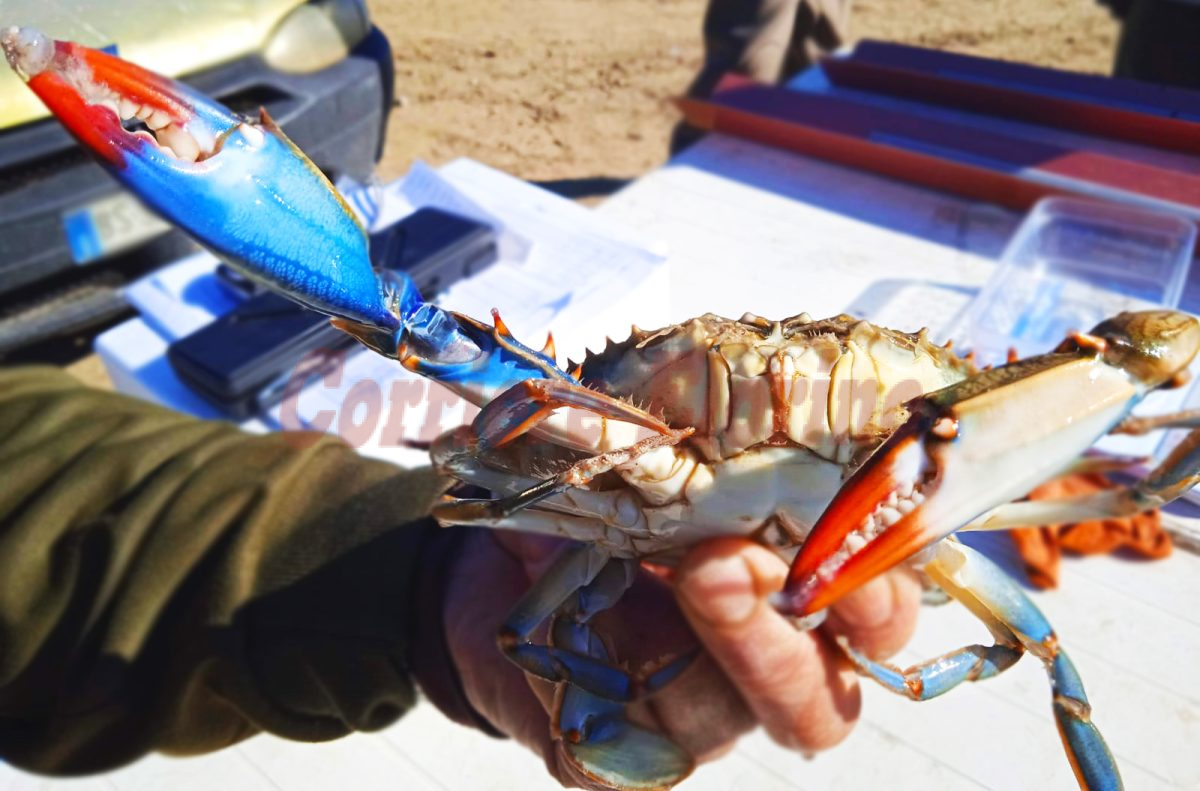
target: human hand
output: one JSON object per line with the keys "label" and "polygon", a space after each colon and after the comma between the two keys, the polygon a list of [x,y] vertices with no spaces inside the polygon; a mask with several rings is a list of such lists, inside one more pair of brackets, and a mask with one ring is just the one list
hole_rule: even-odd
{"label": "human hand", "polygon": [[[896,651],[911,637],[921,588],[910,572],[897,572],[881,577],[838,603],[821,629],[803,632],[769,606],[764,597],[782,587],[788,566],[770,551],[745,539],[717,539],[694,548],[675,571],[670,585],[645,571],[616,606],[595,619],[596,630],[612,641],[617,658],[632,667],[700,645],[705,649],[683,674],[655,694],[628,707],[629,719],[664,733],[703,762],[729,751],[738,737],[761,724],[778,744],[808,753],[828,749],[846,737],[860,713],[860,692],[856,676],[830,637],[842,633],[868,655],[879,658]],[[566,785],[592,786],[573,766],[549,731],[553,684],[528,676],[506,659],[496,646],[496,634],[511,605],[552,561],[559,543],[518,533],[478,531],[470,536],[449,568],[451,578],[443,612],[447,645],[469,702],[498,729],[542,756],[551,774]]]}

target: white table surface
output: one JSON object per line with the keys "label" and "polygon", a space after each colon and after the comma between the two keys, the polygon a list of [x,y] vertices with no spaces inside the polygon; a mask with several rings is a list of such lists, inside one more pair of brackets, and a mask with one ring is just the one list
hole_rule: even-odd
{"label": "white table surface", "polygon": [[[1006,212],[725,138],[712,136],[672,163],[641,178],[600,207],[597,212],[666,244],[671,256],[638,295],[602,318],[619,338],[632,320],[644,327],[709,311],[738,316],[747,310],[776,318],[796,313],[831,314],[858,303],[901,330],[935,322],[984,280],[1018,218]],[[1179,551],[1164,561],[1143,563],[1108,557],[1065,560],[1060,590],[1035,595],[1080,669],[1101,727],[1131,789],[1200,788],[1200,557]],[[727,757],[699,769],[682,789],[860,789],[1075,788],[1051,716],[1049,686],[1039,663],[1027,658],[1003,676],[917,705],[866,682],[862,721],[844,744],[811,760],[774,746],[761,732],[747,737]],[[387,730],[320,745],[294,744],[263,735],[211,756],[187,759],[149,758],[103,777],[53,782],[0,767],[0,788],[239,789],[403,788],[408,789],[554,789],[538,761],[514,745],[450,724],[426,703]],[[953,604],[924,611],[916,638],[896,661],[909,664],[988,637],[980,624],[962,608]],[[581,343],[568,329],[560,335],[560,350]]]}

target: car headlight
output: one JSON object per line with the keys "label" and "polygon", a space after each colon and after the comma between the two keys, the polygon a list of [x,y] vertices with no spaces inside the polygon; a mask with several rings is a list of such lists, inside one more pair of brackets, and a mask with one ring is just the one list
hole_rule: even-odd
{"label": "car headlight", "polygon": [[268,39],[264,51],[264,59],[274,68],[285,72],[302,73],[317,71],[340,61],[370,32],[371,26],[365,0],[314,0],[297,7],[281,20]]}

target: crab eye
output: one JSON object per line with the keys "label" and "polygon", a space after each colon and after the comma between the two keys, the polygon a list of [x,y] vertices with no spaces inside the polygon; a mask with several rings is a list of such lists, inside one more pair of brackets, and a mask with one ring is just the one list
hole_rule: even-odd
{"label": "crab eye", "polygon": [[1107,345],[1103,353],[1106,361],[1126,371],[1149,387],[1156,387],[1171,379],[1188,366],[1200,349],[1200,322],[1188,314],[1175,311],[1158,311],[1124,312],[1097,325],[1090,334],[1104,340]]}

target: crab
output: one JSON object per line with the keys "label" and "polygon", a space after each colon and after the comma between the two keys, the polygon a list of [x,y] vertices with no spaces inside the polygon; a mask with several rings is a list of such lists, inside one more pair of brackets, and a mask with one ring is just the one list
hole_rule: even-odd
{"label": "crab", "polygon": [[[1083,684],[1048,621],[1012,579],[954,533],[1133,513],[1171,501],[1200,478],[1200,433],[1192,433],[1157,469],[1131,486],[1073,500],[1021,502],[1019,498],[1043,481],[1089,463],[1082,455],[1098,438],[1115,429],[1131,430],[1128,413],[1147,393],[1178,381],[1200,348],[1200,321],[1169,309],[1120,314],[1044,354],[983,372],[926,337],[883,328],[845,315],[826,319],[704,316],[656,331],[639,331],[576,364],[558,365],[552,341],[538,351],[516,340],[497,314],[490,324],[428,303],[404,275],[371,270],[364,231],[325,178],[265,115],[252,123],[179,83],[107,54],[15,27],[1,35],[7,60],[67,128],[125,187],[247,275],[319,312],[375,351],[461,394],[482,408],[474,421],[437,439],[430,450],[434,465],[449,476],[492,492],[487,499],[450,498],[433,509],[441,523],[530,531],[570,539],[561,555],[514,607],[497,636],[500,650],[525,671],[560,685],[554,727],[580,771],[613,788],[668,788],[692,771],[692,757],[670,740],[623,717],[627,703],[662,688],[687,667],[686,653],[633,674],[622,666],[593,627],[593,616],[618,601],[644,560],[670,565],[695,543],[722,535],[749,536],[791,559],[790,574],[772,604],[807,629],[840,597],[894,566],[909,562],[986,624],[995,644],[970,645],[903,670],[874,661],[839,641],[856,670],[901,695],[920,701],[1003,672],[1027,652],[1045,664],[1061,741],[1082,788],[1120,788],[1118,768],[1093,720]],[[1144,426],[1186,425],[1167,416]],[[127,131],[132,119],[143,119],[149,130]]]}

